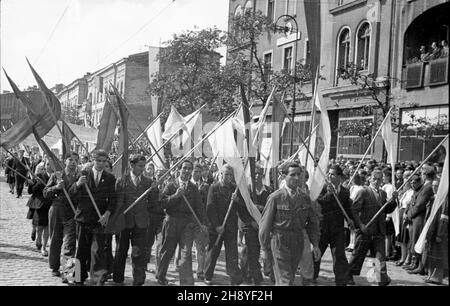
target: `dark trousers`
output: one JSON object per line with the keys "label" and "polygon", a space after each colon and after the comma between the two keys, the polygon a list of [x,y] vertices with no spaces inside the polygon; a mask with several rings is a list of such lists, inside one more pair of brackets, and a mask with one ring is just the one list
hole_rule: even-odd
{"label": "dark trousers", "polygon": [[272,233],[271,246],[273,261],[273,268],[275,280],[275,284],[278,286],[294,285],[295,274],[297,269],[303,252],[304,242],[304,235],[303,231],[298,233],[286,231],[276,231]]}
{"label": "dark trousers", "polygon": [[[333,263],[333,271],[335,275],[335,281],[336,285],[346,285],[348,278],[348,271],[349,267],[347,259],[345,253],[345,235],[343,227],[342,229],[328,229],[322,230],[319,243],[319,248],[322,256],[326,250],[328,246],[330,246],[332,255]],[[314,262],[314,278],[317,278],[319,274],[321,261],[319,260]]]}
{"label": "dark trousers", "polygon": [[80,261],[80,282],[84,282],[88,276],[88,269],[90,272],[91,281],[104,281],[107,273],[107,258],[105,250],[106,235],[100,225],[93,225],[81,223],[77,223],[77,240],[78,244],[75,257]]}
{"label": "dark trousers", "polygon": [[360,275],[361,270],[367,253],[369,249],[373,248],[375,252],[375,256],[378,262],[376,266],[376,270],[378,282],[382,284],[388,283],[389,279],[387,273],[387,269],[385,259],[385,236],[380,234],[376,235],[366,235],[360,232],[356,232],[355,248],[349,263],[349,275]]}
{"label": "dark trousers", "polygon": [[241,251],[242,257],[241,255],[240,267],[245,278],[250,281],[252,280],[255,283],[260,283],[263,279],[261,272],[261,266],[259,262],[260,252],[260,245],[258,235],[258,231],[251,227],[247,227],[243,229],[245,240],[245,245]]}
{"label": "dark trousers", "polygon": [[227,273],[231,278],[231,283],[233,284],[242,283],[242,273],[240,269],[239,270],[238,259],[237,234],[237,230],[231,231],[225,230],[219,241],[217,247],[215,244],[218,236],[218,232],[209,231],[209,240],[207,253],[205,267],[205,280],[212,280],[215,268],[215,266],[223,244],[225,245],[225,251],[226,269]]}
{"label": "dark trousers", "polygon": [[114,282],[121,283],[124,281],[125,266],[130,243],[131,242],[132,249],[131,256],[132,263],[133,285],[140,285],[144,284],[146,275],[145,274],[145,267],[146,263],[145,260],[146,238],[147,228],[142,228],[135,227],[122,230],[119,235],[119,242],[116,248],[113,271],[113,278]]}
{"label": "dark trousers", "polygon": [[[108,272],[107,271],[108,274],[113,273],[113,265],[114,259],[112,249],[112,244],[113,234],[104,234],[105,236],[104,250],[106,258],[106,268]],[[118,244],[118,240],[116,235],[116,245]]]}
{"label": "dark trousers", "polygon": [[63,255],[65,259],[67,259],[74,256],[76,248],[76,225],[71,208],[60,206],[54,206],[52,205],[49,211],[49,236],[50,240],[49,255],[49,266],[54,272],[60,269],[60,258],[62,245],[64,250]]}
{"label": "dark trousers", "polygon": [[[25,180],[25,179],[20,176],[16,174],[15,180],[16,182],[16,192],[17,196],[21,196],[23,191]],[[25,173],[24,175],[26,175]]]}
{"label": "dark trousers", "polygon": [[147,232],[147,240],[146,259],[146,263],[150,263],[151,256],[151,252],[152,248],[157,236],[161,231],[164,218],[163,216],[152,214],[150,214],[150,219],[149,226]]}
{"label": "dark trousers", "polygon": [[165,281],[167,272],[170,262],[174,255],[177,245],[179,245],[181,254],[179,267],[180,285],[194,285],[194,281],[192,267],[192,249],[194,236],[195,224],[190,219],[184,218],[176,218],[168,216],[164,221],[162,229],[162,234],[161,261],[156,274],[157,279]]}

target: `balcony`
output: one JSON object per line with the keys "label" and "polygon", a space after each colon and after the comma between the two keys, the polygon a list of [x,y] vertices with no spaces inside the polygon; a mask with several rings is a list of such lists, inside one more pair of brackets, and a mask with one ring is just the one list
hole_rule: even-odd
{"label": "balcony", "polygon": [[448,57],[444,58],[441,58],[425,62],[419,62],[406,65],[403,68],[402,76],[403,84],[403,88],[407,89],[407,90],[441,85],[448,84]]}

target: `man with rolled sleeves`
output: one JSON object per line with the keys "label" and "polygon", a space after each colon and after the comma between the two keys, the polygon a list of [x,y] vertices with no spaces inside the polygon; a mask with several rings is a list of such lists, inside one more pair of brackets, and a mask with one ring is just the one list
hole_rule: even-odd
{"label": "man with rolled sleeves", "polygon": [[[323,189],[317,201],[320,206],[321,215],[320,226],[321,231],[320,233],[319,248],[322,255],[329,245],[331,250],[333,261],[333,269],[335,276],[335,282],[337,286],[346,286],[348,278],[348,263],[345,252],[344,216],[333,194],[333,187],[327,184]],[[333,185],[341,204],[349,217],[352,217],[350,194],[349,190],[342,185],[343,173],[339,165],[334,165],[329,169],[328,174],[329,181]],[[321,258],[314,263],[314,281],[319,276]],[[350,228],[353,228],[353,221],[350,221]]]}
{"label": "man with rolled sleeves", "polygon": [[386,214],[393,212],[396,207],[397,192],[394,191],[393,196],[384,210],[374,221],[369,227],[367,224],[372,218],[387,201],[387,194],[381,188],[382,178],[382,174],[381,170],[373,170],[370,177],[370,186],[364,188],[358,191],[352,205],[352,213],[356,231],[355,248],[349,263],[349,277],[348,284],[354,285],[353,275],[359,275],[366,256],[369,249],[374,248],[379,265],[377,273],[378,284],[381,286],[387,286],[391,280],[388,275],[385,259]]}
{"label": "man with rolled sleeves", "polygon": [[259,224],[259,238],[263,254],[263,259],[268,259],[272,257],[275,280],[276,285],[293,285],[296,271],[302,255],[304,244],[304,230],[305,228],[313,248],[313,255],[316,260],[321,256],[318,246],[320,231],[318,218],[313,209],[309,196],[302,192],[299,188],[301,186],[304,175],[303,170],[298,164],[292,162],[287,164],[283,167],[282,171],[285,176],[285,186],[272,193],[269,197]]}
{"label": "man with rolled sleeves", "polygon": [[[171,260],[178,244],[180,248],[181,256],[179,267],[180,285],[194,285],[194,281],[192,267],[192,249],[195,229],[198,225],[193,213],[188,206],[188,202],[203,225],[206,217],[205,213],[198,189],[190,180],[193,169],[193,163],[186,159],[180,166],[180,176],[173,182],[167,184],[162,194],[161,203],[166,212],[166,216],[163,223],[162,233],[163,237],[161,251],[161,261],[156,274],[156,278],[159,284],[164,285],[168,284],[166,277],[167,271]],[[201,230],[206,231],[206,227],[202,225]]]}
{"label": "man with rolled sleeves", "polygon": [[[90,277],[92,282],[102,286],[106,280],[107,268],[107,260],[105,250],[106,238],[104,228],[108,222],[110,216],[115,210],[116,206],[115,179],[114,175],[104,171],[104,167],[109,155],[103,150],[98,150],[93,152],[94,165],[91,170],[82,170],[80,179],[82,183],[78,188],[78,204],[75,216],[77,224],[77,240],[78,244],[76,253],[76,257],[80,262],[80,275],[76,275],[75,280],[76,283],[83,284],[88,276],[88,270],[90,270]],[[91,191],[95,202],[101,215],[100,219],[87,192],[88,187]]]}
{"label": "man with rolled sleeves", "polygon": [[49,257],[49,265],[53,276],[60,276],[60,264],[61,248],[64,242],[64,251],[63,255],[66,260],[74,256],[76,248],[76,226],[74,217],[74,213],[63,191],[64,188],[68,193],[74,205],[77,204],[76,200],[77,188],[83,183],[80,179],[80,174],[77,167],[79,156],[76,152],[69,152],[65,158],[65,168],[63,172],[56,172],[52,174],[43,191],[44,197],[52,200],[52,205],[49,211],[49,236],[50,240]]}
{"label": "man with rolled sleeves", "polygon": [[[243,276],[238,264],[238,248],[237,243],[238,221],[238,217],[245,222],[247,219],[246,208],[242,198],[238,197],[238,193],[234,193],[236,186],[233,182],[234,178],[233,169],[230,165],[225,164],[221,170],[219,181],[212,184],[209,190],[206,210],[208,221],[209,240],[206,260],[205,283],[211,285],[217,259],[220,253],[223,243],[225,246],[225,254],[227,274],[231,277],[231,285],[240,285],[243,281]],[[225,226],[222,225],[231,201],[233,201],[231,210],[227,220]],[[219,234],[222,234],[220,239],[217,245],[215,244]]]}
{"label": "man with rolled sleeves", "polygon": [[146,157],[139,154],[134,154],[128,159],[132,170],[116,182],[117,206],[117,211],[111,223],[114,231],[119,233],[118,244],[116,247],[113,270],[113,279],[116,284],[123,285],[126,260],[130,243],[132,247],[131,256],[132,265],[133,285],[138,286],[143,285],[146,277],[145,273],[146,261],[147,239],[147,232],[149,224],[149,210],[153,203],[158,200],[158,195],[150,192],[125,214],[123,212],[148,189],[152,187],[152,180],[142,175],[145,168],[146,162]]}

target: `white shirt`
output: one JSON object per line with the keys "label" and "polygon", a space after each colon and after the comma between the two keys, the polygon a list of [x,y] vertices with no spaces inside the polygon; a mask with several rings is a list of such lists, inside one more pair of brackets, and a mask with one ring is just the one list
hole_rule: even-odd
{"label": "white shirt", "polygon": [[297,194],[298,193],[294,190],[290,188],[286,185],[284,187],[288,192],[288,193],[291,197],[295,197]]}
{"label": "white shirt", "polygon": [[141,180],[141,176],[143,175],[136,176],[131,170],[130,175],[131,179],[133,183],[136,187],[138,186],[137,181],[138,177],[140,182]]}
{"label": "white shirt", "polygon": [[94,177],[95,183],[97,185],[99,184],[103,171],[104,170],[99,171],[95,169],[95,167],[92,168],[92,169]]}
{"label": "white shirt", "polygon": [[178,182],[179,186],[184,186],[186,188],[188,184],[188,181],[182,181],[180,176],[179,178],[178,176]]}
{"label": "white shirt", "polygon": [[412,201],[413,193],[414,195],[414,190],[412,189],[408,189],[402,196],[400,199],[400,202],[401,208],[407,208],[407,205]]}
{"label": "white shirt", "polygon": [[392,195],[395,189],[393,185],[394,184],[389,183],[384,185],[383,185],[381,189],[386,192],[387,196],[387,201],[389,201],[392,197]]}
{"label": "white shirt", "polygon": [[356,196],[360,190],[364,189],[364,186],[358,185],[352,185],[350,188],[350,198],[351,200],[355,200]]}

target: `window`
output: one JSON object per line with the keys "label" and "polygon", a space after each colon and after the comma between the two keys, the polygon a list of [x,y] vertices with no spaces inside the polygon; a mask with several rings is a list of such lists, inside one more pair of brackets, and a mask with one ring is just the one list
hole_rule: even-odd
{"label": "window", "polygon": [[337,62],[336,73],[337,71],[336,86],[338,83],[339,71],[348,67],[350,58],[350,32],[348,28],[344,28],[338,37],[337,54]]}
{"label": "window", "polygon": [[[361,137],[352,125],[356,121],[363,124],[360,126],[366,126],[370,131],[374,120],[374,116],[365,114],[361,109],[348,109],[339,111],[338,127],[337,146],[337,155],[347,158],[359,158],[363,156],[369,146],[371,141],[371,137]],[[368,158],[371,154],[369,151]]]}
{"label": "window", "polygon": [[285,0],[286,2],[286,6],[285,10],[286,14],[293,16],[296,15],[296,7],[297,1],[295,0]]}
{"label": "window", "polygon": [[264,54],[264,77],[267,82],[270,80],[270,76],[272,72],[272,53],[268,53]]}
{"label": "window", "polygon": [[356,62],[356,67],[361,70],[368,70],[369,66],[370,39],[371,35],[371,29],[369,23],[366,22],[362,24],[357,33],[357,39]]}
{"label": "window", "polygon": [[344,4],[344,0],[337,0],[338,7],[339,6]]}
{"label": "window", "polygon": [[289,73],[292,68],[292,57],[293,47],[288,47],[284,49],[283,62],[283,69]]}
{"label": "window", "polygon": [[275,18],[275,0],[268,0],[267,11],[267,17],[268,17],[270,22],[273,22]]}
{"label": "window", "polygon": [[247,1],[244,7],[244,12],[252,11],[252,1],[248,0],[250,1]]}
{"label": "window", "polygon": [[[401,109],[401,122],[402,128],[400,132],[399,155],[399,160],[422,160],[428,156],[431,152],[448,133],[449,127],[449,110],[448,105],[443,105],[439,106],[425,107],[410,109]],[[432,162],[442,162],[444,157],[438,150],[437,155],[432,157]]]}

